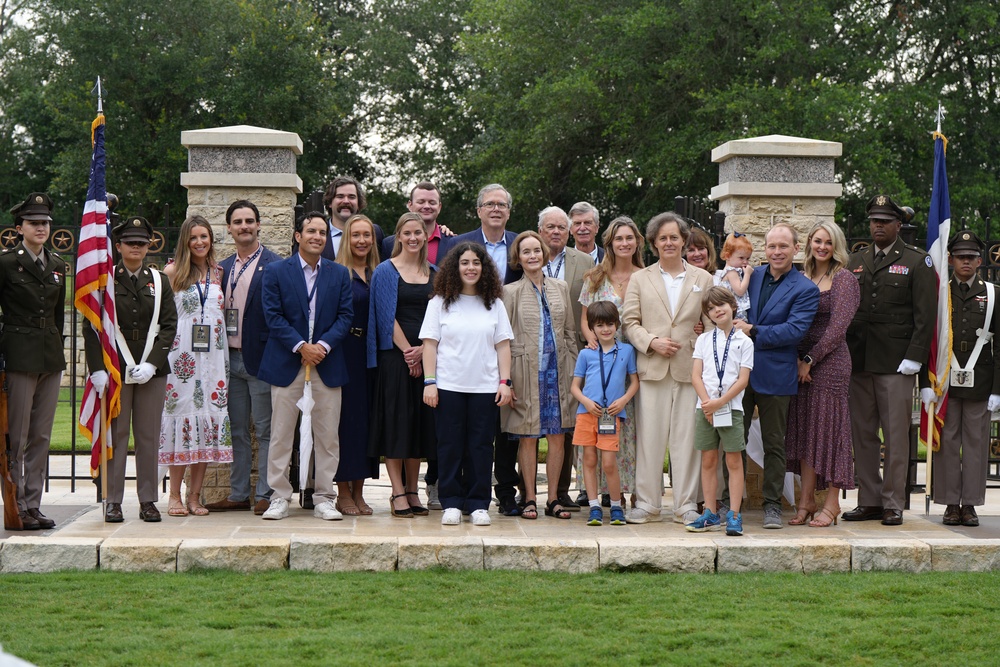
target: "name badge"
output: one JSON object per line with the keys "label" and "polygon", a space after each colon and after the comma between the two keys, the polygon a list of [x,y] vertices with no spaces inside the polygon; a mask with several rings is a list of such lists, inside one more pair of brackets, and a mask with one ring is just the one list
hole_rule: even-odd
{"label": "name badge", "polygon": [[605,408],[598,420],[598,434],[603,435],[615,435],[617,432],[617,418],[609,414]]}
{"label": "name badge", "polygon": [[239,334],[239,310],[234,308],[226,308],[225,312],[226,332],[228,336],[235,336]]}
{"label": "name badge", "polygon": [[210,349],[211,329],[210,325],[200,324],[192,324],[192,352],[208,352]]}
{"label": "name badge", "polygon": [[970,388],[974,387],[974,370],[951,369],[950,387]]}
{"label": "name badge", "polygon": [[732,413],[730,404],[726,404],[714,412],[712,425],[717,428],[722,427],[732,427]]}

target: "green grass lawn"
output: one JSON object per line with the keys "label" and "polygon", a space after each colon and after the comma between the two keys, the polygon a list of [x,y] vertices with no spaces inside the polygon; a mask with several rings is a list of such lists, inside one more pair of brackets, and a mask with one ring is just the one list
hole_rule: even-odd
{"label": "green grass lawn", "polygon": [[792,574],[688,575],[613,573],[577,575],[512,572],[431,572],[323,575],[289,572],[248,575],[227,572],[157,575],[98,572],[0,576],[4,604],[0,608],[0,640],[7,651],[40,665],[563,665],[845,665],[988,664],[995,653],[995,633],[1000,617],[1000,574],[862,574],[806,576]]}

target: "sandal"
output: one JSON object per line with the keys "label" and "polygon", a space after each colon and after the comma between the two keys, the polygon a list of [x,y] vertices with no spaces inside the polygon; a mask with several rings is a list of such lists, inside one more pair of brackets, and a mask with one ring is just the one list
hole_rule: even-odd
{"label": "sandal", "polygon": [[360,515],[364,515],[368,516],[373,514],[373,510],[370,505],[365,502],[363,498],[359,498],[354,500],[355,504],[358,509]]}
{"label": "sandal", "polygon": [[429,510],[425,507],[419,504],[419,495],[417,491],[411,492],[405,492],[405,495],[408,496],[412,495],[417,497],[417,504],[410,504],[410,508],[415,516],[426,516],[429,514]]}
{"label": "sandal", "polygon": [[350,504],[343,503],[341,498],[338,498],[335,504],[335,508],[345,516],[358,516],[360,513],[358,506],[351,500]]}
{"label": "sandal", "polygon": [[567,520],[571,518],[571,512],[563,507],[557,498],[548,502],[545,509],[545,515],[559,519],[565,519]]}
{"label": "sandal", "polygon": [[828,527],[832,524],[837,525],[840,508],[838,508],[835,512],[825,507],[823,507],[820,512],[819,517],[812,520],[809,524],[810,527]]}
{"label": "sandal", "polygon": [[210,513],[208,509],[197,500],[192,500],[189,495],[186,500],[187,509],[191,515],[198,516],[206,516]]}
{"label": "sandal", "polygon": [[179,517],[183,517],[188,516],[189,512],[187,508],[183,504],[179,496],[174,496],[170,495],[168,503],[168,516]]}
{"label": "sandal", "polygon": [[405,498],[406,494],[404,492],[403,494],[393,495],[390,498],[390,508],[392,517],[407,518],[413,518],[414,514],[412,509],[408,506],[406,509],[400,510],[395,507],[394,501],[398,498]]}
{"label": "sandal", "polygon": [[798,509],[796,516],[789,520],[787,524],[797,526],[805,525],[813,519],[816,513],[815,506],[812,511],[800,506]]}
{"label": "sandal", "polygon": [[537,506],[534,500],[525,501],[521,511],[521,517],[526,519],[533,520],[537,519]]}

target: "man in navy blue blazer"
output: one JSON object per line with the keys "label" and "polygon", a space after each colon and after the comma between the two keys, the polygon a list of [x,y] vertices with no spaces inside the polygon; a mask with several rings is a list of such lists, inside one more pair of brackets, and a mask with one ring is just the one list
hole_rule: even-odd
{"label": "man in navy blue blazer", "polygon": [[[270,386],[256,378],[268,330],[262,304],[262,277],[267,264],[281,260],[280,256],[263,246],[258,239],[261,226],[259,211],[255,204],[247,200],[238,200],[231,204],[226,213],[227,229],[236,244],[236,252],[222,261],[226,321],[230,358],[229,393],[228,409],[232,431],[233,459],[230,475],[230,492],[228,497],[206,506],[210,511],[254,510],[259,516],[268,508],[271,491],[265,476],[271,426],[271,405]],[[256,488],[251,493],[250,482],[253,454],[250,425],[253,421],[258,445],[258,477]]]}
{"label": "man in navy blue blazer", "polygon": [[453,238],[455,245],[468,241],[483,245],[498,268],[503,284],[509,284],[521,278],[522,274],[521,270],[511,268],[509,264],[509,251],[518,233],[505,230],[512,210],[512,197],[501,184],[490,184],[483,187],[478,193],[476,206],[477,214],[481,222],[480,228]]}
{"label": "man in navy blue blazer", "polygon": [[[424,181],[417,184],[411,191],[407,206],[408,211],[419,214],[425,225],[428,242],[428,261],[432,264],[439,264],[455,244],[455,235],[448,229],[438,224],[437,220],[442,208],[441,194],[437,186],[429,181]],[[382,260],[390,258],[395,240],[395,234],[386,236],[382,243],[381,254]]]}
{"label": "man in navy blue blazer", "polygon": [[[782,528],[781,499],[786,468],[785,439],[789,399],[798,392],[797,347],[811,325],[818,307],[820,294],[817,286],[794,267],[793,260],[799,249],[797,231],[783,222],[771,227],[765,238],[765,255],[769,263],[752,272],[749,287],[751,304],[747,322],[737,320],[735,326],[754,340],[754,365],[743,401],[744,415],[752,416],[755,406],[759,412],[764,454],[764,472],[762,490],[764,510],[764,528]],[[751,419],[744,419],[745,437],[749,434]]]}
{"label": "man in navy blue blazer", "polygon": [[347,268],[321,257],[327,242],[327,224],[321,212],[310,212],[296,224],[294,236],[299,248],[296,255],[268,266],[263,278],[263,308],[270,328],[258,374],[259,379],[272,385],[272,439],[268,458],[267,479],[274,491],[264,519],[274,520],[286,518],[292,491],[288,471],[298,411],[296,403],[302,396],[308,369],[314,402],[312,425],[315,471],[314,516],[326,520],[338,520],[343,517],[336,507],[336,486],[333,481],[339,462],[339,428],[341,404],[341,388],[349,380],[341,344],[348,332],[353,316],[350,276]]}
{"label": "man in navy blue blazer", "polygon": [[[326,244],[323,249],[322,257],[331,261],[335,261],[341,242],[346,221],[352,216],[363,211],[368,206],[363,186],[356,179],[346,176],[337,176],[327,187],[324,193],[323,201],[328,217]],[[381,227],[373,222],[376,238],[376,247],[381,253],[384,233]],[[298,242],[293,240],[292,253],[298,252]],[[389,257],[381,256],[383,260]]]}

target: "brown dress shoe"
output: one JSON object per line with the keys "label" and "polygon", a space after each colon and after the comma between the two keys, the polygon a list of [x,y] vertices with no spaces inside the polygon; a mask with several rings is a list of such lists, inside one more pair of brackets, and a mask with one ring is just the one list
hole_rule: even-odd
{"label": "brown dress shoe", "polygon": [[217,502],[207,504],[205,507],[211,512],[224,511],[247,511],[251,509],[250,499],[239,501],[232,501],[226,498]]}
{"label": "brown dress shoe", "polygon": [[37,530],[41,529],[40,523],[26,512],[19,512],[19,516],[22,524],[22,530],[30,531],[31,530]]}
{"label": "brown dress shoe", "polygon": [[843,513],[842,518],[846,521],[855,521],[878,520],[883,519],[883,508],[880,506],[859,506],[854,509]]}
{"label": "brown dress shoe", "polygon": [[105,523],[120,523],[124,521],[120,503],[107,503],[105,510]]}
{"label": "brown dress shoe", "polygon": [[961,523],[963,526],[974,527],[979,526],[979,519],[974,507],[970,505],[966,505],[961,508]]}
{"label": "brown dress shoe", "polygon": [[903,521],[903,514],[901,510],[885,509],[882,516],[881,525],[894,526],[902,525]]}
{"label": "brown dress shoe", "polygon": [[961,513],[959,505],[947,505],[943,517],[942,525],[953,526],[961,525]]}
{"label": "brown dress shoe", "polygon": [[258,516],[262,515],[266,512],[270,505],[270,500],[265,498],[257,501],[253,508],[253,513]]}
{"label": "brown dress shoe", "polygon": [[28,509],[27,514],[37,521],[42,529],[50,529],[55,527],[55,522],[48,518],[37,509]]}
{"label": "brown dress shoe", "polygon": [[161,522],[161,515],[157,508],[153,502],[144,502],[140,504],[139,518],[145,522]]}

